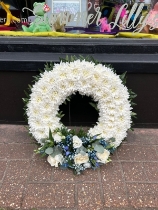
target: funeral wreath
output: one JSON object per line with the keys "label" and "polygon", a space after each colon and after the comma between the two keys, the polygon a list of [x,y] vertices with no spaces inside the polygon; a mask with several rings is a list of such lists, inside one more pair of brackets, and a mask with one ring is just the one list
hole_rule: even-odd
{"label": "funeral wreath", "polygon": [[[110,161],[110,155],[121,143],[127,135],[127,131],[131,128],[132,122],[132,116],[137,115],[131,111],[134,104],[132,101],[136,96],[132,91],[127,89],[125,85],[126,76],[125,73],[121,75],[117,75],[111,67],[99,63],[92,58],[84,58],[81,56],[78,58],[74,57],[63,59],[57,64],[46,64],[45,71],[41,72],[40,75],[35,77],[35,84],[32,86],[29,85],[30,94],[26,92],[28,98],[23,98],[25,105],[25,113],[28,121],[29,133],[36,139],[40,146],[36,151],[36,153],[40,153],[42,156],[47,155],[47,159],[51,166],[73,169],[76,174],[79,174],[87,168],[92,168],[94,169]],[[82,95],[91,96],[97,105],[97,109],[99,114],[98,121],[95,126],[86,132],[82,129],[77,131],[69,129],[61,123],[61,117],[59,106],[67,100],[74,93],[78,92]]]}

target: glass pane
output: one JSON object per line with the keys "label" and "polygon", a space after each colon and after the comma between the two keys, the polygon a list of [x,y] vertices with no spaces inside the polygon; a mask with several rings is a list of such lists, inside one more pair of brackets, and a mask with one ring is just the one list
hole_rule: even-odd
{"label": "glass pane", "polygon": [[51,10],[49,16],[52,12],[54,14],[64,12],[69,12],[71,17],[71,21],[68,21],[70,22],[65,25],[68,27],[74,26],[81,27],[86,27],[87,25],[86,20],[85,22],[87,15],[88,11],[87,10],[87,1],[85,0],[51,0],[46,0],[46,2],[51,8]]}

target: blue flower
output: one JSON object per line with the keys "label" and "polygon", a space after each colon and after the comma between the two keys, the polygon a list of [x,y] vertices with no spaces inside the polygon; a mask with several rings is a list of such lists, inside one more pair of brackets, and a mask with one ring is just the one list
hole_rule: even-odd
{"label": "blue flower", "polygon": [[97,140],[96,139],[98,135],[94,135],[96,136],[93,136],[93,140]]}
{"label": "blue flower", "polygon": [[65,151],[66,150],[69,150],[69,147],[68,146],[64,146]]}
{"label": "blue flower", "polygon": [[68,150],[66,153],[66,155],[67,157],[70,153]]}
{"label": "blue flower", "polygon": [[97,162],[96,161],[95,167],[99,167],[99,163]]}
{"label": "blue flower", "polygon": [[101,144],[105,149],[107,145],[107,142],[106,141],[102,139],[102,140],[99,141],[100,145]]}

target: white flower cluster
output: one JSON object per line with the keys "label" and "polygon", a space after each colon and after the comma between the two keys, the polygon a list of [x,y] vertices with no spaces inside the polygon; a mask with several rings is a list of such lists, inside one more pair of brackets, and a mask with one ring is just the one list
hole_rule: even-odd
{"label": "white flower cluster", "polygon": [[[29,127],[30,131],[37,141],[40,142],[40,139],[47,137],[49,132],[49,128],[53,131],[57,128],[61,128],[60,118],[56,116],[59,110],[59,106],[64,102],[67,97],[73,94],[78,91],[82,95],[92,96],[94,101],[98,101],[99,117],[97,125],[89,130],[89,134],[93,136],[100,133],[102,138],[108,139],[112,137],[116,140],[114,143],[116,148],[127,135],[127,131],[131,126],[131,107],[129,101],[129,94],[127,88],[123,85],[121,80],[118,75],[113,72],[110,68],[105,66],[101,64],[96,65],[92,62],[76,60],[76,61],[68,63],[69,62],[64,63],[56,64],[52,70],[53,71],[45,71],[41,76],[40,80],[36,82],[32,89],[32,92],[30,96],[30,100],[27,106],[27,112]],[[59,142],[60,137],[55,136]]]}

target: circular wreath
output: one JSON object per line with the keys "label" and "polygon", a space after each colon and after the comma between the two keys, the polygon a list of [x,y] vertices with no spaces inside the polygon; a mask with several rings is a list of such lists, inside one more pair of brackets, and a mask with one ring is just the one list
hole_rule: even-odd
{"label": "circular wreath", "polygon": [[[125,74],[122,77],[117,75],[112,68],[94,62],[78,59],[71,62],[64,62],[62,61],[58,64],[56,64],[42,73],[38,76],[38,81],[30,88],[31,92],[28,99],[23,99],[26,103],[26,113],[29,127],[29,131],[33,136],[42,146],[35,152],[45,155],[49,155],[47,161],[53,166],[71,167],[78,174],[83,170],[90,167],[95,168],[102,164],[106,163],[110,160],[109,156],[127,135],[127,131],[131,126],[131,118],[132,114],[131,107],[131,95],[122,80],[124,78]],[[97,108],[99,112],[99,116],[97,124],[86,133],[82,131],[78,133],[67,128],[60,122],[59,111],[59,107],[68,97],[77,92],[77,91],[82,95],[91,96],[96,103],[97,101]]]}

